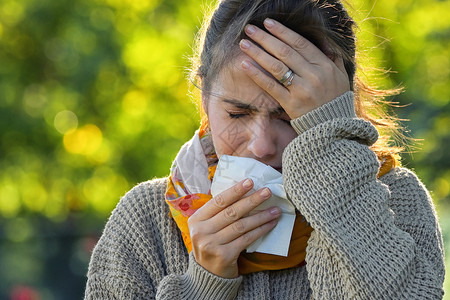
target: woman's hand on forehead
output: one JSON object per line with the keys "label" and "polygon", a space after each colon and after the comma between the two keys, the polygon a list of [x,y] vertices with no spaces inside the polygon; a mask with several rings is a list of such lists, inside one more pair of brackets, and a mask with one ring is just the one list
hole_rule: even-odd
{"label": "woman's hand on forehead", "polygon": [[[274,77],[273,78],[258,68],[248,59],[243,59],[241,66],[248,76],[259,86],[280,103],[289,116],[294,119],[332,100],[350,90],[350,82],[344,66],[343,60],[340,56],[332,60],[313,44],[305,38],[276,21],[271,19],[266,19],[263,24],[271,34],[253,25],[247,25],[245,29],[246,34],[255,42],[261,46],[264,50],[255,45],[252,41],[245,39],[241,40],[240,45],[241,50],[245,53],[260,66]],[[274,78],[284,79],[284,85]],[[292,70],[293,75],[289,76],[288,70]],[[286,80],[290,81],[290,86],[286,85]]]}

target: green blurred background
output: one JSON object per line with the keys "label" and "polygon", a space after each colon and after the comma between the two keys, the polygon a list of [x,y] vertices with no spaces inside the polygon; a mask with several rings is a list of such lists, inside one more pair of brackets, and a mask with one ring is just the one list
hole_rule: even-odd
{"label": "green blurred background", "polygon": [[[172,160],[181,145],[191,137],[200,122],[196,108],[188,94],[191,89],[185,79],[193,39],[202,18],[202,0],[38,0],[0,0],[0,299],[80,299],[83,294],[89,256],[111,211],[124,193],[138,182],[167,175]],[[450,247],[450,57],[450,1],[401,0],[349,1],[352,5],[351,14],[359,21],[358,38],[367,79],[384,87],[404,86],[407,91],[393,99],[401,104],[411,104],[396,111],[399,116],[410,121],[404,123],[412,137],[424,140],[415,153],[403,155],[404,165],[415,170],[432,193],[438,210],[446,244]],[[374,70],[380,67],[393,70],[388,77]],[[450,283],[448,279],[444,285],[450,295]]]}

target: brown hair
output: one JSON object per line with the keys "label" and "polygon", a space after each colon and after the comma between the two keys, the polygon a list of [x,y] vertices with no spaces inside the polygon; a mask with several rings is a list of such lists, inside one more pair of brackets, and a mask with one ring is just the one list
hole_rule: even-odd
{"label": "brown hair", "polygon": [[244,26],[250,23],[264,29],[263,22],[266,18],[274,19],[308,39],[331,58],[341,56],[344,61],[344,65],[350,80],[350,85],[355,95],[355,109],[358,116],[369,121],[380,130],[380,138],[372,148],[377,154],[382,156],[389,153],[397,155],[403,148],[391,144],[401,136],[398,119],[390,115],[385,108],[390,102],[384,100],[384,97],[400,93],[401,89],[387,90],[378,90],[370,87],[357,77],[356,72],[357,66],[354,28],[356,25],[339,0],[221,0],[204,22],[197,38],[197,48],[192,60],[190,80],[205,93],[210,92],[211,86],[222,69],[237,56],[241,53],[238,45],[240,40],[247,37],[244,32]]}

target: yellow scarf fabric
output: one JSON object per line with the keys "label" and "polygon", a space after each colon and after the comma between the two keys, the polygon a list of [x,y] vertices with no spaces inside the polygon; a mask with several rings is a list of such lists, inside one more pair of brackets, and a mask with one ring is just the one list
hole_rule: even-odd
{"label": "yellow scarf fabric", "polygon": [[[255,272],[267,270],[278,270],[301,266],[305,264],[306,250],[307,243],[313,229],[300,213],[296,210],[296,216],[287,258],[286,257],[256,252],[250,253],[243,251],[238,258],[238,263],[239,273],[243,275]],[[202,193],[191,193],[186,187],[183,180],[180,176],[179,167],[175,161],[172,166],[165,197],[166,202],[169,206],[171,214],[181,232],[184,243],[189,253],[193,250],[187,222],[189,217],[198,209],[212,198],[210,191]],[[207,128],[207,123],[204,119],[200,128],[198,134],[208,166],[208,180],[212,182],[218,160],[213,148]],[[378,174],[378,178],[389,172],[393,168],[397,166],[397,161],[392,154],[379,156],[381,166]]]}

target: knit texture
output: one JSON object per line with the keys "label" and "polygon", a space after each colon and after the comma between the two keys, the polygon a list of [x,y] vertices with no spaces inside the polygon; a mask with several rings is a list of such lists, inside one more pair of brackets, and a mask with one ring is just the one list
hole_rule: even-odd
{"label": "knit texture", "polygon": [[177,226],[169,214],[169,209],[164,200],[167,179],[158,179],[142,183],[134,188],[123,197],[113,212],[93,253],[89,267],[85,299],[324,299],[441,299],[443,294],[444,265],[442,237],[431,197],[414,173],[404,168],[397,168],[377,180],[379,164],[376,156],[368,147],[377,140],[377,130],[368,122],[356,118],[353,111],[352,93],[347,94],[291,122],[302,126],[293,126],[300,134],[286,148],[283,155],[283,173],[287,195],[299,211],[311,224],[314,229],[307,247],[306,266],[277,271],[258,272],[232,279],[226,279],[213,275],[197,264],[193,256],[188,254]]}

